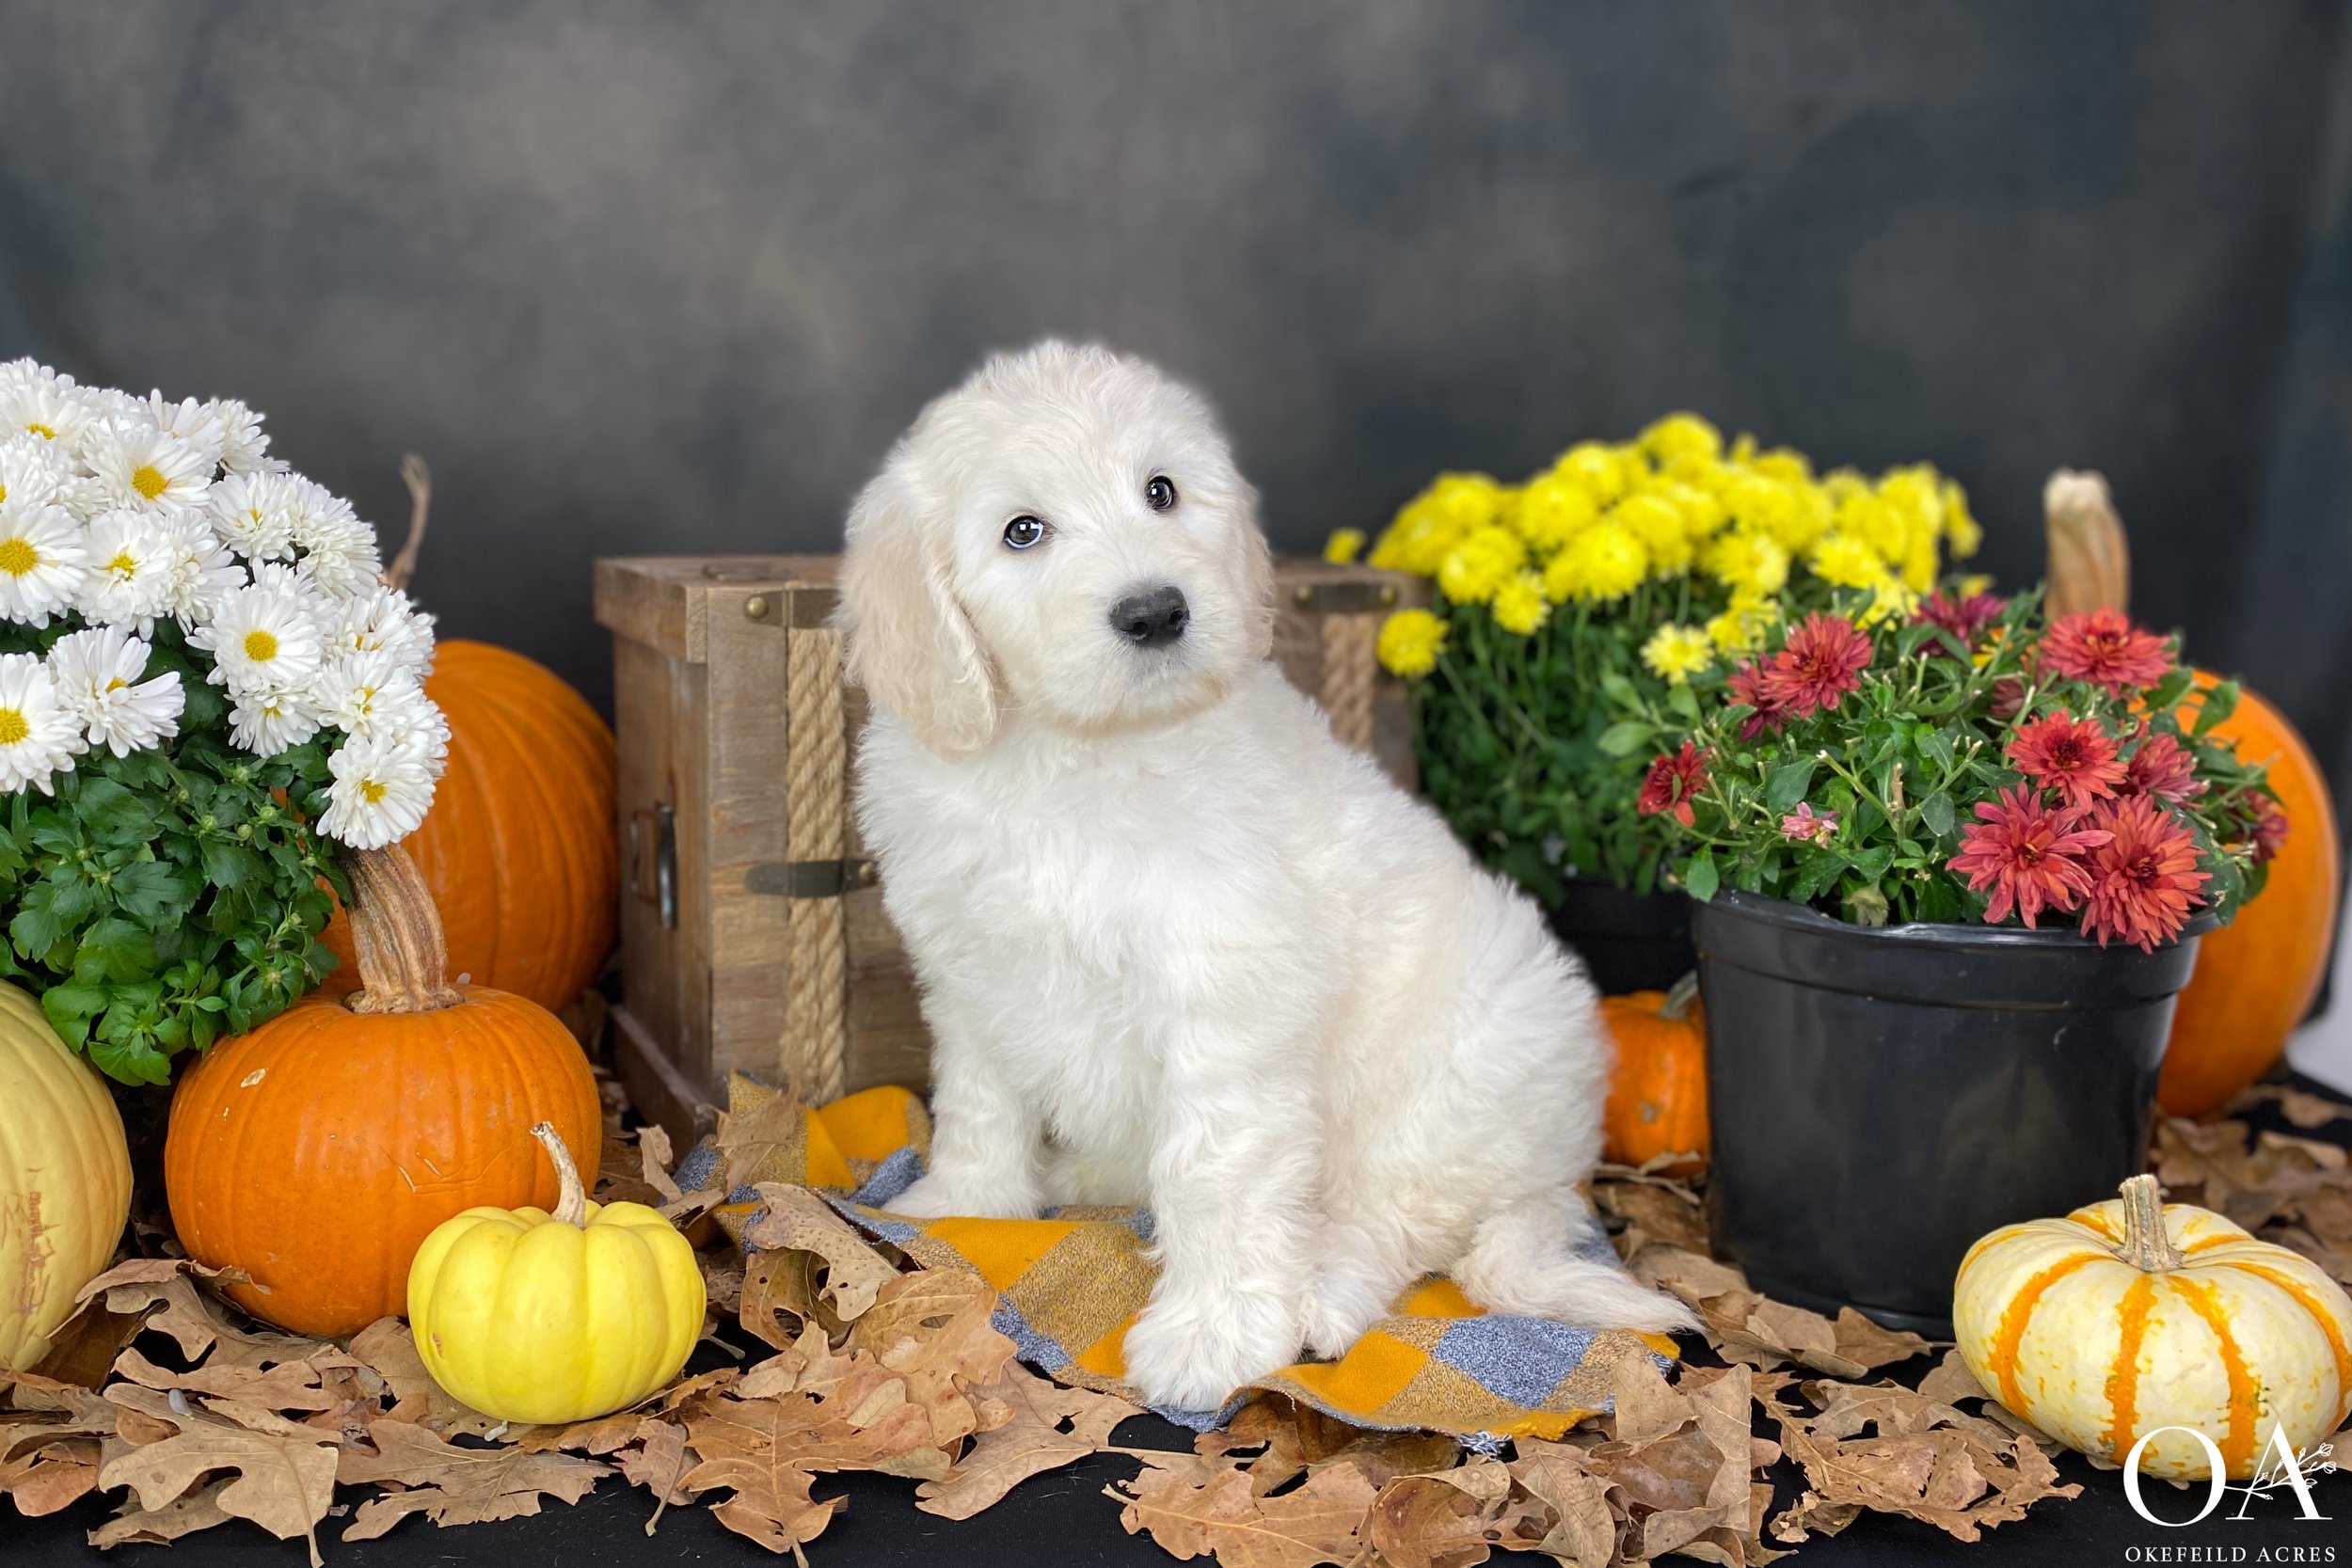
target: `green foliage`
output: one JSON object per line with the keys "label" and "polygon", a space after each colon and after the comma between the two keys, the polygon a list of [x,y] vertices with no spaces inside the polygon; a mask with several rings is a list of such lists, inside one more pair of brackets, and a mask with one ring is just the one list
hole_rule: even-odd
{"label": "green foliage", "polygon": [[[157,626],[147,676],[176,670],[186,700],[178,736],[163,746],[123,757],[93,751],[56,782],[54,797],[28,788],[0,799],[0,903],[11,911],[0,973],[40,994],[45,1014],[66,1041],[123,1083],[167,1083],[172,1055],[258,1026],[313,987],[337,961],[316,940],[334,906],[322,879],[347,895],[327,843],[306,826],[326,809],[330,732],[263,761],[231,746],[226,699],[204,679],[209,663],[168,621]],[[42,629],[0,623],[0,651],[40,653],[80,623],[72,619]]]}

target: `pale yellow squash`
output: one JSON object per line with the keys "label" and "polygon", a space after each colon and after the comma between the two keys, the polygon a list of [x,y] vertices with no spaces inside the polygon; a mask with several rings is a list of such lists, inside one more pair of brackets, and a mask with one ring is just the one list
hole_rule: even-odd
{"label": "pale yellow squash", "polygon": [[31,1369],[47,1354],[51,1335],[72,1310],[74,1294],[112,1260],[128,1214],[132,1179],[123,1127],[109,1092],[97,1071],[64,1045],[29,994],[0,982],[0,1370]]}
{"label": "pale yellow squash", "polygon": [[2082,1452],[2120,1465],[2139,1438],[2154,1432],[2138,1464],[2143,1475],[2179,1481],[2206,1480],[2211,1466],[2206,1447],[2185,1428],[2209,1439],[2232,1479],[2247,1479],[2271,1451],[2275,1428],[2298,1453],[2329,1437],[2352,1407],[2352,1300],[2316,1265],[2290,1250],[2258,1240],[2218,1214],[2189,1205],[2162,1205],[2155,1178],[2142,1174],[2124,1183],[2122,1198],[1997,1230],[1975,1243],[1958,1273],[1953,1313],[1959,1351],[1983,1388],[2010,1411]]}
{"label": "pale yellow squash", "polygon": [[705,1309],[704,1285],[691,1246],[666,1217],[642,1204],[588,1202],[577,1168],[551,1123],[532,1128],[557,1167],[563,1194],[556,1210],[473,1208],[445,1222],[426,1236],[408,1275],[407,1307],[416,1343],[428,1370],[446,1391],[475,1409],[515,1422],[558,1423],[597,1417],[635,1403],[675,1379],[700,1334]]}

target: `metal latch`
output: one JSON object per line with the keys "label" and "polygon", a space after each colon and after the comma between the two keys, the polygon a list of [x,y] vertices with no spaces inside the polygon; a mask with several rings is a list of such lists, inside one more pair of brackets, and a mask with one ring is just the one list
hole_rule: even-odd
{"label": "metal latch", "polygon": [[878,863],[869,857],[844,859],[757,863],[747,869],[744,885],[749,892],[797,898],[831,897],[875,885],[879,875]]}
{"label": "metal latch", "polygon": [[1348,580],[1297,583],[1291,592],[1295,608],[1315,614],[1361,614],[1395,607],[1399,596],[1395,583],[1356,579]]}
{"label": "metal latch", "polygon": [[628,823],[628,867],[631,893],[656,905],[662,927],[675,929],[677,923],[676,847],[675,810],[668,804],[660,802],[650,810],[632,811]]}

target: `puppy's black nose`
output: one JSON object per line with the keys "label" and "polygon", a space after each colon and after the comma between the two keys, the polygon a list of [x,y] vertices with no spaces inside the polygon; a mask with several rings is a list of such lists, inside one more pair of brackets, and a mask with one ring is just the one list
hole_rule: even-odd
{"label": "puppy's black nose", "polygon": [[1120,635],[1140,647],[1161,647],[1180,639],[1188,622],[1188,609],[1182,592],[1171,585],[1164,585],[1125,597],[1113,606],[1108,619]]}

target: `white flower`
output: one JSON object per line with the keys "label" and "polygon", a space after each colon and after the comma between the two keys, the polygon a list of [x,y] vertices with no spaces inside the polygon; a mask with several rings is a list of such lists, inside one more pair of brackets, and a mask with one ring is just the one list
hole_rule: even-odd
{"label": "white flower", "polygon": [[93,519],[85,537],[89,570],[76,600],[87,620],[103,623],[136,623],[149,629],[154,618],[170,609],[175,562],[183,552],[180,524],[127,509],[115,509]]}
{"label": "white flower", "polygon": [[425,696],[418,677],[388,652],[380,650],[343,654],[327,660],[313,687],[314,701],[327,722],[334,723],[354,736],[422,735],[429,733],[428,718],[437,718],[437,711]]}
{"label": "white flower", "polygon": [[208,626],[229,595],[245,588],[248,576],[203,518],[187,515],[170,523],[174,545],[167,569],[164,604],[189,629]]}
{"label": "white flower", "polygon": [[215,666],[209,678],[239,697],[275,695],[291,702],[317,673],[323,652],[318,620],[279,568],[265,567],[256,574],[256,583],[225,595],[216,609],[211,625],[190,634],[191,642],[213,653]]}
{"label": "white flower", "polygon": [[237,399],[217,399],[204,405],[207,412],[217,420],[222,430],[221,465],[231,476],[267,471],[272,462],[266,455],[269,437],[262,429],[262,416]]}
{"label": "white flower", "polygon": [[0,655],[0,791],[14,792],[33,784],[45,794],[54,794],[52,775],[72,770],[73,757],[81,749],[79,725],[60,702],[50,673],[40,657],[27,654]]}
{"label": "white flower", "polygon": [[75,387],[73,380],[28,359],[12,362],[5,378],[0,378],[0,434],[26,434],[72,451],[96,418],[91,399]]}
{"label": "white flower", "polygon": [[405,592],[379,584],[370,590],[336,604],[337,619],[329,636],[333,646],[343,653],[385,652],[421,680],[431,672],[434,617],[414,610]]}
{"label": "white flower", "polygon": [[146,415],[156,428],[202,458],[205,478],[209,481],[221,459],[225,436],[219,417],[212,405],[190,398],[174,404],[165,400],[160,390],[152,391],[145,405]]}
{"label": "white flower", "polygon": [[230,711],[231,737],[237,746],[265,759],[310,738],[322,728],[323,719],[305,686],[236,691]]}
{"label": "white flower", "polygon": [[340,598],[363,593],[377,582],[382,567],[373,532],[346,501],[310,481],[296,480],[302,500],[293,529],[294,541],[301,552],[295,568],[327,594]]}
{"label": "white flower", "polygon": [[213,474],[215,460],[207,451],[165,431],[126,421],[93,431],[83,442],[83,457],[102,486],[108,504],[164,514],[174,513],[202,501]]}
{"label": "white flower", "polygon": [[425,746],[419,739],[373,736],[351,738],[328,760],[334,782],[328,786],[329,806],[318,820],[320,832],[354,847],[376,848],[396,841],[417,829],[433,800],[435,771]]}
{"label": "white flower", "polygon": [[234,551],[252,560],[284,560],[292,558],[294,528],[302,509],[301,479],[289,474],[259,473],[250,475],[232,474],[213,487],[208,499],[208,515],[216,533]]}
{"label": "white flower", "polygon": [[11,502],[26,506],[47,506],[60,504],[67,489],[76,476],[73,468],[54,444],[29,435],[0,436],[0,505]]}
{"label": "white flower", "polygon": [[68,513],[56,506],[18,505],[12,502],[0,505],[0,617],[44,626],[51,613],[67,609],[86,579],[87,560],[84,532]]}
{"label": "white flower", "polygon": [[149,644],[119,626],[101,626],[69,634],[53,644],[47,659],[58,699],[83,730],[90,746],[106,745],[118,758],[175,735],[185,697],[177,674],[167,670],[151,679],[142,680],[151,651]]}

